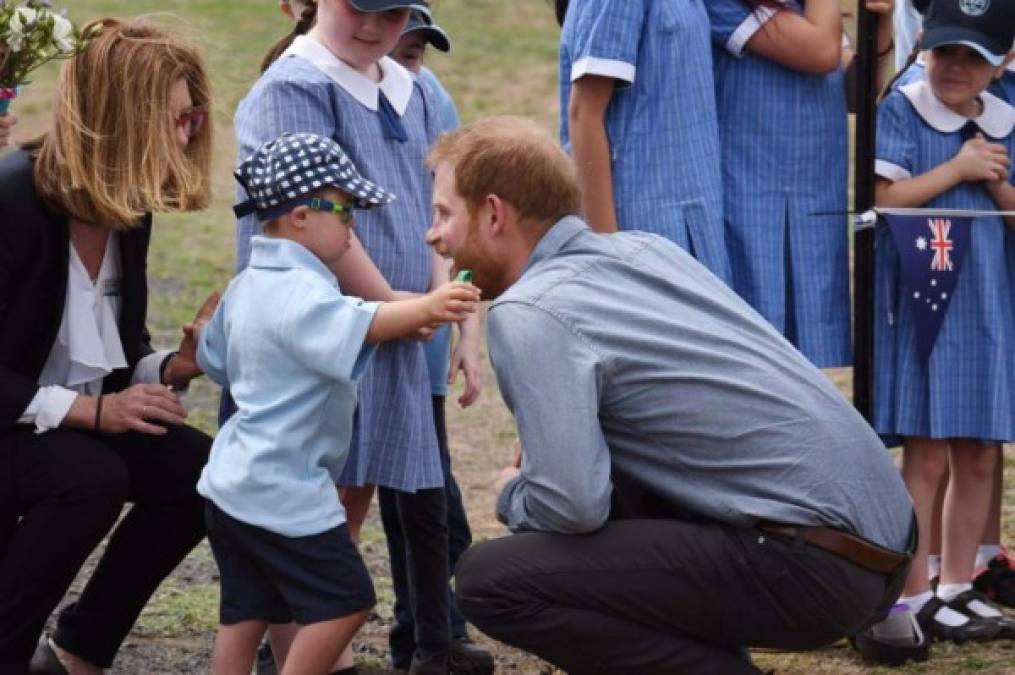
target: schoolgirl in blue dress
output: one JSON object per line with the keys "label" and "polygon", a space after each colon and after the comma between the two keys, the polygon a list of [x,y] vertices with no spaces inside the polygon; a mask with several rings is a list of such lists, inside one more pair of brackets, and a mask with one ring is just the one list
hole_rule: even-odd
{"label": "schoolgirl in blue dress", "polygon": [[[843,214],[847,207],[848,125],[845,67],[852,61],[852,52],[842,47],[842,21],[839,0],[778,1],[756,0],[709,0],[707,7],[711,23],[716,93],[721,142],[726,233],[734,289],[819,367],[845,366],[851,362],[848,227]],[[867,2],[868,9],[879,13],[879,52],[883,59],[891,52],[891,2]]]}
{"label": "schoolgirl in blue dress", "polygon": [[[388,186],[397,198],[386,211],[357,214],[357,241],[335,271],[345,293],[378,300],[380,289],[419,293],[430,287],[432,254],[423,237],[431,219],[432,177],[424,162],[430,144],[438,136],[438,120],[432,95],[386,54],[395,46],[412,10],[428,11],[423,2],[372,0],[317,0],[316,12],[304,13],[295,32],[303,32],[267,70],[240,104],[234,122],[242,155],[283,132],[307,131],[335,139],[368,179]],[[432,413],[429,380],[422,348],[416,341],[396,341],[381,346],[361,379],[357,412],[349,456],[340,484],[347,488],[344,495],[351,530],[357,530],[365,515],[374,484],[396,489],[412,568],[408,577],[418,602],[416,660],[424,665],[445,663],[449,647],[447,576],[447,534],[442,473]],[[238,222],[237,257],[243,265],[257,224],[248,219]]]}
{"label": "schoolgirl in blue dress", "polygon": [[562,29],[560,48],[560,131],[562,143],[574,156],[583,193],[583,209],[590,226],[598,231],[637,230],[652,232],[670,239],[690,252],[719,277],[729,282],[729,265],[724,242],[718,138],[706,15],[703,0],[556,0],[556,10]]}
{"label": "schoolgirl in blue dress", "polygon": [[[973,219],[970,245],[937,340],[926,362],[917,354],[915,321],[909,291],[899,278],[899,256],[888,230],[878,232],[876,244],[875,361],[874,426],[883,436],[903,438],[903,474],[912,495],[921,532],[930,532],[938,486],[950,466],[943,520],[941,574],[936,593],[930,590],[926,572],[929,537],[922,536],[902,600],[915,613],[926,634],[955,641],[1015,636],[1015,622],[1006,619],[971,584],[975,554],[988,517],[992,478],[1000,442],[1015,440],[1015,272],[1015,237],[1001,216],[986,216]],[[1001,3],[982,14],[963,0],[934,0],[925,24],[926,76],[892,91],[878,109],[876,202],[879,206],[986,210],[1015,209],[1010,159],[1015,150],[1015,109],[986,90],[1011,45],[1015,11]]]}

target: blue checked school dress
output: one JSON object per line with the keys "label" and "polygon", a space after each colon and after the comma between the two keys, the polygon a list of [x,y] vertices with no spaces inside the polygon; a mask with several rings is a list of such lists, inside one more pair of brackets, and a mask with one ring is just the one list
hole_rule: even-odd
{"label": "blue checked school dress", "polygon": [[[386,57],[381,63],[385,75],[380,87],[351,69],[310,38],[298,37],[290,50],[270,67],[240,104],[234,121],[242,158],[248,156],[260,144],[285,132],[308,131],[336,139],[363,176],[395,194],[397,200],[383,207],[356,212],[356,232],[371,259],[394,290],[426,292],[431,280],[431,252],[424,239],[432,213],[432,178],[424,162],[431,141],[437,137],[437,119],[429,96],[402,67]],[[382,343],[362,377],[350,451],[340,485],[375,484],[404,491],[441,487],[443,483],[431,403],[429,378],[422,347],[418,341],[405,340]],[[245,265],[249,257],[249,239],[259,228],[251,217],[237,222],[237,264]],[[407,136],[403,143],[392,136],[393,115]]]}
{"label": "blue checked school dress", "polygon": [[[711,22],[716,92],[721,142],[726,232],[734,289],[818,367],[845,366],[851,362],[848,227],[844,213],[847,207],[848,138],[844,75],[841,69],[826,75],[811,75],[794,71],[746,50],[747,42],[775,13],[765,7],[753,10],[739,0],[709,0],[706,5]],[[786,11],[800,11],[799,5],[790,2]]]}
{"label": "blue checked school dress", "polygon": [[687,250],[724,281],[730,280],[722,223],[721,176],[707,19],[702,0],[571,0],[564,22],[560,47],[560,131],[563,146],[569,147],[568,107],[573,82],[585,75],[607,76],[619,81],[606,112],[606,124],[611,150],[613,190],[619,230],[642,230],[664,236]]}
{"label": "blue checked school dress", "polygon": [[[917,355],[912,299],[899,277],[899,256],[890,232],[884,227],[876,234],[875,310],[874,428],[891,442],[906,436],[937,438],[973,438],[988,441],[1015,440],[1015,246],[1015,237],[999,216],[973,219],[969,250],[960,270],[950,305],[927,363]],[[928,84],[921,79],[892,92],[878,108],[876,170],[879,178],[902,180],[923,174],[956,156],[965,140],[977,130],[1007,147],[1009,156],[1015,154],[1015,109],[994,96],[983,93],[984,114],[967,127],[970,121],[948,109],[935,98]],[[981,183],[962,183],[927,203],[924,208],[995,210],[999,209]]]}

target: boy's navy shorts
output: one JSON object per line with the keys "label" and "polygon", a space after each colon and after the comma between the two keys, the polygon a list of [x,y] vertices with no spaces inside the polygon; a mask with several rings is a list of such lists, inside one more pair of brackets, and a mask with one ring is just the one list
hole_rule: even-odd
{"label": "boy's navy shorts", "polygon": [[220,624],[227,625],[250,620],[262,620],[274,623],[294,622],[304,625],[340,618],[374,607],[376,599],[368,571],[344,524],[319,534],[300,537],[287,537],[234,519],[207,500],[205,513],[208,537],[219,569],[221,581]]}

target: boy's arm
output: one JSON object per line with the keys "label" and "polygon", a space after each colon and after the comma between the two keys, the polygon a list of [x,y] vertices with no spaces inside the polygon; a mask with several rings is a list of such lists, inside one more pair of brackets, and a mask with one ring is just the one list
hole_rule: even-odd
{"label": "boy's arm", "polygon": [[434,326],[452,321],[461,321],[470,313],[475,312],[479,301],[479,290],[470,284],[459,282],[450,282],[423,296],[384,303],[377,310],[366,336],[366,342],[371,344],[415,335],[421,328]]}

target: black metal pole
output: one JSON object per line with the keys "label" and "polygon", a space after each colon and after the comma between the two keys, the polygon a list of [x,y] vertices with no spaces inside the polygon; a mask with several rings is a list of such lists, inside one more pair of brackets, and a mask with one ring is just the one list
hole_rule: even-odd
{"label": "black metal pole", "polygon": [[[874,205],[874,173],[876,120],[877,16],[866,10],[864,0],[858,0],[858,26],[856,74],[855,158],[854,175],[854,211],[859,214],[867,211]],[[854,237],[854,297],[853,301],[854,335],[853,401],[856,408],[869,422],[872,418],[873,366],[873,308],[874,232],[872,227],[857,231]]]}

